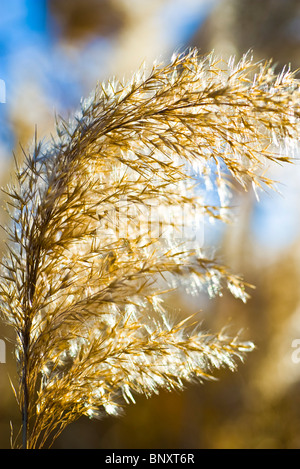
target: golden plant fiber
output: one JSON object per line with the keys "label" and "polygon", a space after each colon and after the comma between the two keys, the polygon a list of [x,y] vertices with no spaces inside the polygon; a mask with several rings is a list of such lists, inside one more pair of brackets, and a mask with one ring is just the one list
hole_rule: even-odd
{"label": "golden plant fiber", "polygon": [[[298,132],[299,102],[299,82],[289,70],[276,75],[271,63],[257,64],[247,55],[237,64],[231,59],[227,64],[211,55],[201,58],[195,49],[184,54],[174,56],[168,65],[155,65],[149,73],[139,70],[128,84],[113,80],[106,84],[100,84],[70,121],[57,118],[57,135],[44,144],[35,139],[32,149],[24,153],[24,165],[16,170],[15,182],[6,189],[11,225],[6,228],[8,238],[7,251],[2,261],[0,292],[2,317],[15,330],[16,342],[15,347],[19,382],[15,392],[22,416],[21,443],[15,442],[15,447],[34,448],[49,447],[65,427],[81,416],[98,417],[107,414],[119,414],[124,404],[133,402],[136,392],[148,396],[162,389],[182,389],[185,383],[210,378],[213,370],[225,367],[235,370],[237,361],[255,346],[250,342],[244,342],[238,337],[229,337],[223,332],[208,334],[186,320],[174,324],[167,314],[164,304],[164,290],[184,285],[191,294],[206,286],[211,295],[218,295],[224,286],[245,302],[248,296],[241,278],[232,274],[216,261],[205,256],[194,234],[183,239],[179,230],[183,206],[187,222],[194,216],[224,219],[228,210],[226,193],[234,179],[246,190],[251,182],[255,188],[273,185],[265,174],[269,162],[288,162],[291,158],[284,148],[291,152]],[[209,206],[195,190],[200,178],[207,184],[213,181],[219,191],[220,205]]]}

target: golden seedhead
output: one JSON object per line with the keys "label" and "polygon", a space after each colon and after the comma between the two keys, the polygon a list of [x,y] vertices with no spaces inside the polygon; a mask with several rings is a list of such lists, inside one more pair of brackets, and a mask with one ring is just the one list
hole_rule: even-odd
{"label": "golden seedhead", "polygon": [[[213,368],[236,368],[236,359],[253,349],[253,344],[222,334],[206,334],[182,321],[174,325],[164,310],[163,290],[183,285],[191,294],[206,286],[211,296],[220,293],[223,286],[246,302],[247,296],[242,280],[203,254],[199,234],[206,219],[225,219],[228,212],[228,194],[233,178],[246,189],[251,182],[255,188],[272,184],[264,175],[268,161],[290,161],[282,152],[283,145],[293,149],[293,141],[298,134],[299,100],[299,83],[289,71],[276,76],[270,64],[254,64],[247,55],[239,63],[219,61],[212,55],[202,58],[194,50],[181,56],[174,56],[169,65],[155,66],[148,75],[140,71],[127,84],[115,81],[99,85],[70,122],[57,121],[57,137],[45,145],[35,140],[33,149],[25,157],[24,166],[16,171],[16,183],[7,189],[12,223],[7,229],[9,240],[7,253],[2,261],[1,292],[3,318],[14,328],[16,335],[16,355],[20,380],[17,395],[22,415],[23,448],[42,447],[57,437],[68,424],[84,414],[93,417],[105,413],[118,414],[124,403],[134,402],[135,393],[150,395],[161,389],[183,388],[184,383],[209,377]],[[213,184],[219,195],[219,205],[208,205],[204,193]]]}

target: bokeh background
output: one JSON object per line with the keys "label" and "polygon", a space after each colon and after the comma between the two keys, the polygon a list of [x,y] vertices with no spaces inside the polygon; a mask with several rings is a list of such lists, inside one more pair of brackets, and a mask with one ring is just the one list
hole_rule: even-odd
{"label": "bokeh background", "polygon": [[[261,193],[259,204],[253,193],[237,192],[234,197],[236,220],[231,226],[215,226],[210,233],[205,233],[205,243],[237,273],[242,273],[246,281],[255,284],[251,300],[246,305],[224,293],[223,297],[208,301],[204,295],[191,299],[179,292],[170,299],[169,309],[177,316],[201,310],[199,317],[205,327],[216,331],[225,324],[234,332],[243,328],[243,337],[254,341],[257,348],[239,368],[238,373],[218,372],[218,381],[188,386],[183,393],[162,393],[149,399],[139,397],[136,404],[126,408],[124,416],[96,421],[83,418],[65,430],[55,444],[55,448],[272,448],[280,449],[300,448],[300,367],[295,342],[300,336],[300,296],[299,292],[300,270],[300,162],[293,165],[270,167],[269,174],[277,180],[280,193]],[[288,64],[293,69],[300,67],[300,2],[296,0],[12,0],[0,0],[0,77],[6,84],[6,102],[0,104],[0,185],[9,182],[13,165],[12,154],[22,161],[21,144],[25,149],[31,141],[37,124],[38,137],[47,139],[54,130],[54,114],[66,117],[75,110],[82,96],[88,95],[97,82],[113,76],[128,77],[144,62],[150,66],[154,60],[167,61],[173,52],[196,46],[204,54],[212,51],[225,58],[235,54],[238,58],[251,49],[256,60],[272,58],[279,69]],[[16,379],[12,346],[6,338],[6,363],[0,365],[0,448],[10,448],[10,420],[16,432],[20,420],[8,378]],[[1,325],[0,338],[10,337],[10,331]],[[0,251],[4,246],[5,238],[1,232]],[[6,216],[2,209],[0,222],[5,224]]]}

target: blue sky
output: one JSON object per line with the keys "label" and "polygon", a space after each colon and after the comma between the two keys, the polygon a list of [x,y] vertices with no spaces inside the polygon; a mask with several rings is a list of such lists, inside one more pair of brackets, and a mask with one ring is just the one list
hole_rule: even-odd
{"label": "blue sky", "polygon": [[[113,45],[108,39],[101,37],[95,38],[81,50],[81,54],[71,56],[65,53],[63,49],[58,46],[55,31],[55,25],[47,13],[47,0],[11,0],[7,2],[1,2],[0,11],[0,79],[5,80],[7,105],[0,105],[0,142],[9,148],[13,148],[13,134],[8,124],[8,111],[10,102],[21,83],[33,79],[38,81],[47,99],[53,103],[53,111],[60,113],[65,109],[76,108],[82,96],[87,93],[85,75],[93,76],[98,73],[100,63],[104,71]],[[186,47],[189,38],[199,26],[215,2],[206,0],[199,2],[195,0],[175,0],[162,8],[161,13],[156,20],[162,28],[168,31],[170,49],[173,51],[178,45],[182,48]],[[93,66],[93,58],[96,52],[98,57],[97,64]]]}

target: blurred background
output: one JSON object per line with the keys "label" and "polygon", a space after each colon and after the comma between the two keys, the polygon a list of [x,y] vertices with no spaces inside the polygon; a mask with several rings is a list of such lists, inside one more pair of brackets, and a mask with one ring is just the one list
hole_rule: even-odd
{"label": "blurred background", "polygon": [[[149,399],[138,397],[136,405],[126,407],[124,417],[93,421],[83,418],[65,430],[55,444],[55,448],[269,448],[281,449],[300,448],[300,355],[293,346],[300,337],[300,227],[299,222],[300,162],[293,165],[272,167],[269,174],[277,180],[280,193],[263,193],[258,204],[254,194],[238,192],[234,197],[236,220],[231,226],[215,227],[218,237],[205,235],[205,241],[234,272],[242,274],[247,282],[255,284],[251,300],[245,305],[224,292],[223,298],[208,301],[202,296],[191,299],[178,292],[177,296],[171,298],[169,307],[177,316],[200,310],[204,328],[216,330],[228,324],[233,334],[243,328],[243,338],[255,341],[257,348],[233,375],[230,371],[217,373],[219,381],[189,386],[181,393],[162,393]],[[300,0],[149,0],[11,0],[7,2],[0,0],[0,78],[5,84],[0,95],[0,130],[0,185],[9,182],[12,169],[12,153],[22,160],[20,142],[25,149],[31,141],[37,124],[38,137],[47,139],[54,130],[55,113],[65,117],[77,108],[80,98],[89,94],[97,82],[113,76],[128,77],[144,62],[151,65],[154,60],[168,60],[173,52],[196,46],[204,54],[212,51],[225,58],[235,54],[238,58],[251,49],[256,60],[272,58],[280,70],[286,63],[296,70],[300,65]],[[11,344],[6,341],[6,364],[0,364],[0,448],[10,448],[10,422],[18,429],[19,415],[9,383],[8,375],[14,379],[16,374]],[[0,326],[0,338],[9,337],[10,331]],[[1,223],[5,223],[5,213],[1,212]],[[5,241],[1,235],[1,250]],[[212,239],[219,240],[214,247]]]}

